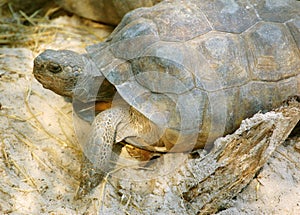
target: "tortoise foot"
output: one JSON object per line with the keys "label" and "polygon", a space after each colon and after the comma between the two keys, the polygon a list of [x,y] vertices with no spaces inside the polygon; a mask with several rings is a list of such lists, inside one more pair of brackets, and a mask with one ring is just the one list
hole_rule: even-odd
{"label": "tortoise foot", "polygon": [[96,187],[101,183],[106,175],[106,173],[100,170],[96,170],[93,166],[93,164],[84,156],[81,168],[81,173],[80,184],[77,190],[75,195],[75,199],[80,199],[87,195],[89,193]]}

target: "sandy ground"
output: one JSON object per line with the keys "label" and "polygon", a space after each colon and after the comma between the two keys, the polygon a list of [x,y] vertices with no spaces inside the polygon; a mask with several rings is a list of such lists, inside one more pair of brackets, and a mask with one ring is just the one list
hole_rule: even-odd
{"label": "sandy ground", "polygon": [[[97,35],[83,36],[72,34],[61,36],[59,32],[51,40],[44,44],[38,44],[38,48],[33,51],[26,48],[10,48],[1,47],[0,52],[0,174],[0,214],[111,214],[101,211],[101,196],[103,186],[99,186],[92,195],[86,197],[81,200],[74,200],[74,195],[78,186],[78,182],[80,163],[80,150],[73,127],[72,110],[72,104],[61,97],[43,88],[34,78],[32,74],[33,58],[45,48],[69,48],[83,53],[85,45],[90,44],[109,34],[109,30],[98,28]],[[299,134],[287,140],[284,145],[280,146],[272,156],[269,161],[250,185],[233,200],[232,207],[218,214],[287,214],[295,215],[300,214],[300,139]],[[126,209],[131,201],[126,201],[121,208],[114,209],[121,214],[145,214],[143,212],[127,213]],[[59,22],[71,22],[77,26],[77,19],[64,18]],[[106,189],[113,193],[118,193],[117,189],[106,183]],[[105,208],[112,208],[117,205],[105,205]],[[170,212],[166,214],[174,214]]]}

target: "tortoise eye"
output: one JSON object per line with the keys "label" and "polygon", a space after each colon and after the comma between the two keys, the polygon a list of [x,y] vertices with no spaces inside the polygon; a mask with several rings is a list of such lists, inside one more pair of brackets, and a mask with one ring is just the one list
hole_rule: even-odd
{"label": "tortoise eye", "polygon": [[53,73],[58,73],[62,71],[60,66],[58,64],[54,63],[51,63],[47,65],[47,70],[48,70]]}

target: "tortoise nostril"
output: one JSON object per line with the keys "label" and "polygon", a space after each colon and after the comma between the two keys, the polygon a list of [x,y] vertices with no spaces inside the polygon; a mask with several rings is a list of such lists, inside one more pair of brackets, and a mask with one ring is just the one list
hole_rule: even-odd
{"label": "tortoise nostril", "polygon": [[47,68],[47,70],[53,73],[58,73],[62,71],[61,67],[59,67],[61,66],[55,63],[49,63],[46,68]]}

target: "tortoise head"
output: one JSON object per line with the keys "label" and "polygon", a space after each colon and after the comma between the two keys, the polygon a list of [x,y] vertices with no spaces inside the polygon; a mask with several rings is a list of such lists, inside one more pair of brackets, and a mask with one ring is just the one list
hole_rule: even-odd
{"label": "tortoise head", "polygon": [[43,86],[43,87],[51,90],[60,95],[69,97],[73,97],[73,91],[77,81],[79,75],[84,72],[85,66],[88,60],[85,55],[81,55],[75,52],[68,50],[63,50],[57,51],[49,49],[46,50],[35,58],[34,63],[33,73],[35,77]]}

